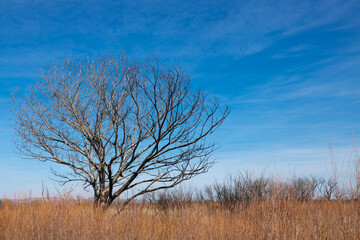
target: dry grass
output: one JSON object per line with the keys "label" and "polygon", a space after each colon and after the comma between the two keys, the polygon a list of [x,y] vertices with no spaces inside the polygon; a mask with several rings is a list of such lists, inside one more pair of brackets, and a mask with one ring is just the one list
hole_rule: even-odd
{"label": "dry grass", "polygon": [[3,200],[0,210],[0,239],[22,240],[31,239],[179,239],[360,239],[360,201],[310,201],[302,202],[269,200],[262,202],[254,202],[246,206],[242,206],[231,212],[215,204],[195,203],[179,208],[163,210],[155,210],[147,204],[132,205],[118,214],[111,209],[104,211],[94,207],[89,203],[63,199],[55,200],[40,199],[35,201],[9,201]]}

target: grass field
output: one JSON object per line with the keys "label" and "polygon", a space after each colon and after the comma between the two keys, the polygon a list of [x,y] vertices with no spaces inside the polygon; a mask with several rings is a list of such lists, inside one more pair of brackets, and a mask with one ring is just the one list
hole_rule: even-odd
{"label": "grass field", "polygon": [[118,212],[112,207],[105,211],[95,207],[90,202],[65,199],[52,200],[44,198],[35,200],[19,200],[11,201],[3,199],[0,209],[0,239],[18,240],[35,239],[360,239],[360,201],[337,201],[333,200],[319,201],[297,201],[272,199],[263,201],[254,201],[246,204],[240,204],[231,209],[220,206],[217,202],[207,203],[191,203],[164,208],[146,203],[129,205],[124,211]]}
{"label": "grass field", "polygon": [[72,197],[71,192],[59,194],[54,197],[46,190],[41,198],[30,198],[23,195],[11,200],[3,198],[0,203],[0,240],[55,239],[103,240],[127,239],[131,240],[150,239],[162,240],[189,239],[265,239],[339,239],[360,240],[360,159],[352,170],[352,174],[348,174],[349,178],[342,182],[335,177],[327,179],[320,177],[298,178],[294,177],[286,180],[282,180],[261,176],[255,177],[245,171],[234,175],[230,175],[222,182],[216,182],[201,189],[177,188],[146,195],[122,209],[121,201],[115,203],[108,208],[98,207],[90,198]]}

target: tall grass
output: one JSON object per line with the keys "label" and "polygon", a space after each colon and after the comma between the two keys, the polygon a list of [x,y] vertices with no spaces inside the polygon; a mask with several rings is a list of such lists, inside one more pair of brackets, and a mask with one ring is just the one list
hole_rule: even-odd
{"label": "tall grass", "polygon": [[126,207],[124,211],[117,211],[123,207],[118,203],[105,210],[94,206],[90,200],[74,199],[68,193],[61,197],[53,198],[47,193],[43,198],[33,199],[24,197],[13,200],[3,199],[0,203],[0,240],[53,239],[112,239],[165,239],[169,240],[180,239],[360,239],[360,158],[356,153],[355,160],[349,169],[348,180],[340,179],[337,174],[328,179],[315,177],[307,178],[292,178],[285,181],[281,181],[261,176],[256,178],[246,172],[228,176],[223,182],[216,182],[201,190],[181,189],[174,189],[147,195],[140,201],[134,202]]}
{"label": "tall grass", "polygon": [[164,196],[153,196],[141,202],[131,204],[124,211],[118,212],[116,204],[106,210],[94,207],[92,202],[67,198],[48,198],[21,200],[9,200],[3,199],[0,208],[0,239],[18,240],[35,239],[176,239],[360,239],[360,203],[359,199],[318,200],[310,199],[301,201],[295,198],[286,199],[278,196],[263,199],[253,198],[248,201],[240,201],[230,206],[219,201],[198,199],[201,194],[195,194],[190,202],[190,193],[184,194],[175,191]]}

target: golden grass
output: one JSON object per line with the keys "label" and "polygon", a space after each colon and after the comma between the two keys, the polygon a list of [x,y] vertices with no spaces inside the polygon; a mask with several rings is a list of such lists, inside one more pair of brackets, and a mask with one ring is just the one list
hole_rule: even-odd
{"label": "golden grass", "polygon": [[289,239],[360,239],[360,201],[325,201],[321,202],[315,201],[299,202],[270,200],[263,202],[254,202],[246,206],[240,207],[235,211],[230,211],[216,205],[193,203],[178,209],[156,210],[147,204],[131,205],[118,214],[111,208],[106,211],[96,208],[90,203],[64,199],[58,200],[41,199],[34,201],[4,201],[0,207],[0,239],[18,240],[35,239],[154,239]]}

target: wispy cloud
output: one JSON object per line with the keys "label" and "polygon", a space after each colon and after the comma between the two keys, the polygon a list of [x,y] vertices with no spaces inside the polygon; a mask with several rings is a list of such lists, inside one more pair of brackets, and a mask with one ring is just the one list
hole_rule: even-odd
{"label": "wispy cloud", "polygon": [[[224,173],[230,169],[239,168],[261,169],[276,161],[277,169],[300,168],[305,172],[309,165],[316,171],[322,171],[322,160],[328,152],[326,146],[329,136],[340,142],[337,148],[343,155],[343,148],[353,133],[359,134],[360,81],[359,83],[360,65],[360,5],[358,1],[329,0],[313,1],[308,0],[270,1],[220,1],[216,0],[184,1],[123,1],[107,0],[103,1],[89,0],[42,1],[15,0],[13,1],[0,1],[0,108],[5,119],[9,115],[4,104],[13,88],[29,84],[35,79],[39,68],[50,63],[55,58],[61,58],[71,55],[86,55],[95,56],[105,53],[115,53],[124,47],[132,57],[143,57],[153,53],[163,61],[181,65],[192,77],[195,87],[204,88],[219,97],[222,103],[230,104],[232,112],[214,139],[224,146],[217,155],[220,164],[211,172],[214,176],[219,169]],[[18,157],[9,153],[8,146],[3,144],[0,151],[8,153],[0,159],[0,166],[15,172],[17,164],[9,163],[7,159],[16,162]],[[8,141],[10,134],[5,128],[0,141]]]}

